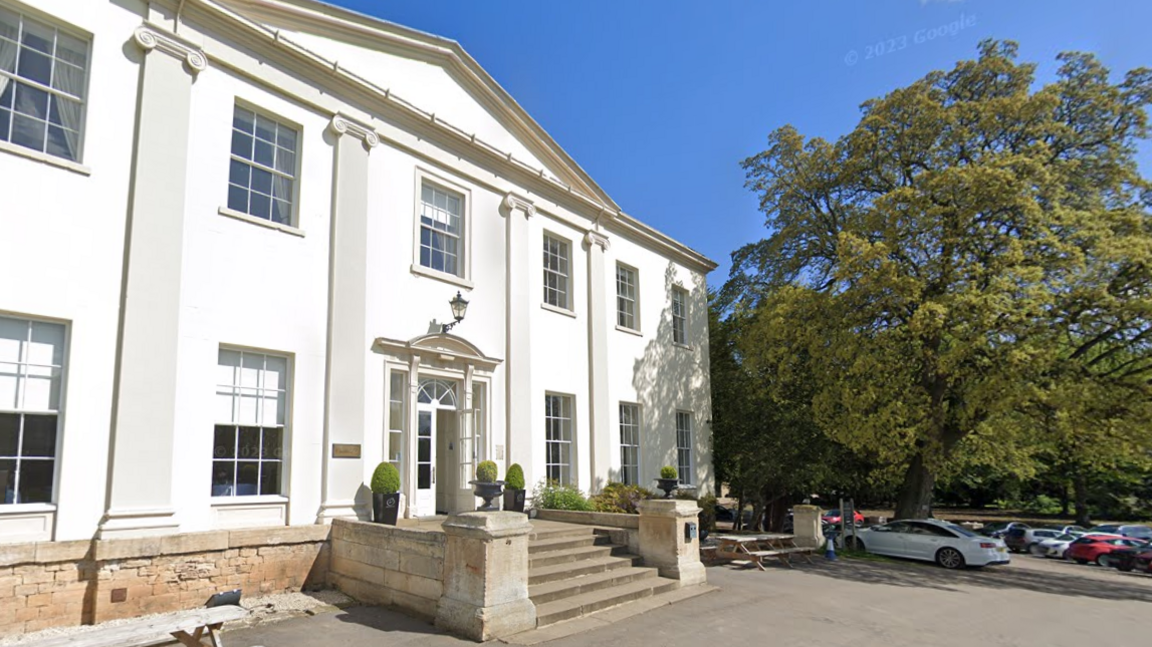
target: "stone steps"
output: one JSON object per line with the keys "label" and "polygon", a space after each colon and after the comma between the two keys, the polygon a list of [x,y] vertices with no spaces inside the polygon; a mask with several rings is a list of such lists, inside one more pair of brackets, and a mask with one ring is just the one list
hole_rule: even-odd
{"label": "stone steps", "polygon": [[537,628],[576,618],[630,602],[677,590],[680,582],[658,576],[656,569],[639,566],[640,558],[626,553],[627,547],[611,543],[607,535],[597,534],[593,528],[554,528],[538,532],[529,540],[529,596],[537,608]]}
{"label": "stone steps", "polygon": [[640,560],[638,556],[627,555],[629,556],[613,556],[579,560],[544,566],[538,566],[530,569],[529,580],[529,586],[540,584],[635,566],[639,564]]}

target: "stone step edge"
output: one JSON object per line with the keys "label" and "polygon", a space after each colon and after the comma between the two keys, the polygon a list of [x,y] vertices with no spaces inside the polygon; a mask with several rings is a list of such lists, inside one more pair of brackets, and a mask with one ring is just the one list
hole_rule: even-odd
{"label": "stone step edge", "polygon": [[604,609],[676,589],[678,585],[678,581],[659,577],[655,577],[625,583],[537,605],[537,627],[544,627],[561,621],[585,616]]}
{"label": "stone step edge", "polygon": [[658,573],[656,568],[630,567],[623,569],[609,570],[577,577],[538,584],[529,586],[529,598],[537,605],[574,597],[587,593],[609,589],[628,583],[657,578]]}
{"label": "stone step edge", "polygon": [[590,574],[624,568],[640,566],[641,558],[634,555],[608,556],[533,567],[529,569],[529,586],[560,580],[580,577]]}
{"label": "stone step edge", "polygon": [[624,556],[624,553],[617,552],[628,549],[624,546],[607,544],[534,553],[529,553],[529,565],[530,569],[535,567],[582,561],[590,559],[612,556]]}

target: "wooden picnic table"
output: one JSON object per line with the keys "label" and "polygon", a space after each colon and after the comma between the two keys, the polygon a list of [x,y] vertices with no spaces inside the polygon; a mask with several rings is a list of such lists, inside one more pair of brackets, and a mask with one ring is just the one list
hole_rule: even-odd
{"label": "wooden picnic table", "polygon": [[718,544],[716,558],[738,561],[747,561],[756,565],[759,570],[764,571],[763,559],[771,557],[780,561],[790,568],[792,555],[799,555],[811,564],[811,548],[798,547],[795,543],[795,535],[774,533],[751,535],[716,535]]}
{"label": "wooden picnic table", "polygon": [[110,626],[78,634],[20,643],[29,647],[144,647],[177,641],[186,647],[206,647],[202,638],[207,638],[213,647],[223,647],[219,631],[223,623],[247,617],[248,611],[238,606],[221,606],[172,613],[154,617],[143,618],[126,624]]}

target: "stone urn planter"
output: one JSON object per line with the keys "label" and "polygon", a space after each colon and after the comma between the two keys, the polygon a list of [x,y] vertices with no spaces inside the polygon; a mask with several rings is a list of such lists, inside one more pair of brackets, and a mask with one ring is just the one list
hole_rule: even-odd
{"label": "stone urn planter", "polygon": [[497,470],[496,464],[491,461],[483,461],[476,467],[476,478],[469,482],[473,487],[474,495],[484,500],[484,504],[476,510],[481,511],[498,511],[499,507],[492,505],[492,500],[500,496],[503,490],[504,481],[496,480]]}
{"label": "stone urn planter", "polygon": [[664,499],[672,499],[672,492],[676,490],[679,484],[678,477],[678,473],[676,468],[671,466],[663,466],[660,471],[660,477],[656,479],[658,487],[665,494]]}

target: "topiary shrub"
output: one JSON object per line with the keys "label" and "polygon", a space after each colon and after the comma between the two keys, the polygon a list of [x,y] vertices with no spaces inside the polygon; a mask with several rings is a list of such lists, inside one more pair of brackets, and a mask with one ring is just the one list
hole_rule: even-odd
{"label": "topiary shrub", "polygon": [[475,474],[477,482],[492,483],[496,482],[496,479],[498,472],[496,464],[492,461],[483,461],[477,466]]}
{"label": "topiary shrub", "polygon": [[534,505],[539,508],[544,509],[583,511],[593,511],[593,507],[580,490],[574,486],[560,485],[554,482],[543,482],[538,484],[533,494]]}
{"label": "topiary shrub", "polygon": [[373,493],[386,494],[392,494],[398,492],[400,488],[400,477],[397,469],[392,463],[382,462],[377,467],[373,473],[370,484],[370,488]]}
{"label": "topiary shrub", "polygon": [[506,475],[505,484],[507,488],[518,490],[525,490],[524,474],[521,466],[517,463],[513,463],[508,469]]}
{"label": "topiary shrub", "polygon": [[676,467],[670,466],[665,466],[660,469],[660,478],[667,479],[678,479],[678,472]]}
{"label": "topiary shrub", "polygon": [[622,483],[610,482],[597,494],[589,498],[589,502],[597,512],[639,514],[638,506],[639,502],[653,497],[653,493],[645,488],[635,485],[626,485]]}

